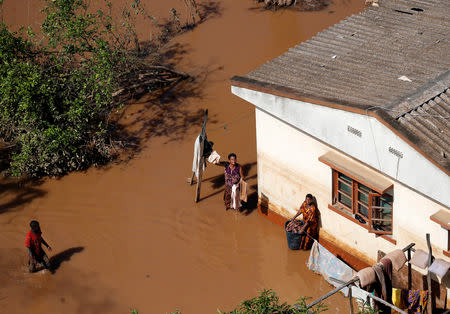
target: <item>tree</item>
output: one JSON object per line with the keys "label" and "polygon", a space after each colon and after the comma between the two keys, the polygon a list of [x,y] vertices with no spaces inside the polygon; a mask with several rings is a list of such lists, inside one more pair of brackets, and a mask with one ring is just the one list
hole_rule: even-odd
{"label": "tree", "polygon": [[239,307],[230,312],[223,312],[219,311],[219,313],[224,314],[293,314],[320,313],[326,311],[327,307],[320,304],[318,306],[308,309],[306,307],[306,299],[304,298],[299,299],[297,303],[293,305],[289,305],[286,303],[279,304],[279,299],[275,292],[271,290],[263,290],[260,295],[251,299],[243,301],[239,306]]}
{"label": "tree", "polygon": [[104,0],[104,8],[93,12],[84,0],[45,0],[45,19],[42,25],[43,40],[36,41],[33,32],[29,29],[26,36],[9,30],[4,23],[0,22],[0,139],[13,145],[9,165],[9,173],[16,176],[25,175],[34,177],[62,175],[70,171],[85,169],[91,165],[102,165],[115,157],[114,141],[118,138],[116,123],[110,114],[121,107],[124,93],[143,86],[148,92],[174,84],[185,77],[169,69],[159,66],[153,61],[142,57],[158,53],[157,44],[147,46],[149,51],[143,51],[136,34],[134,21],[137,16],[152,19],[141,6],[139,0],[134,0],[129,7],[123,10],[120,22],[112,19],[112,3]]}

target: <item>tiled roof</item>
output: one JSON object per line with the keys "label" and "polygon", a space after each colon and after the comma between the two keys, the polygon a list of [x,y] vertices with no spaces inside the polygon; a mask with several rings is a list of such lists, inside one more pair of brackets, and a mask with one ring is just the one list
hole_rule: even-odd
{"label": "tiled roof", "polygon": [[[448,155],[450,110],[448,101],[450,81],[441,79],[450,68],[450,2],[446,0],[379,0],[378,7],[372,6],[359,14],[351,16],[317,35],[311,39],[296,46],[280,56],[241,77],[233,77],[232,84],[269,92],[282,92],[286,97],[299,98],[309,98],[336,104],[346,109],[363,112],[374,111],[386,122],[401,133],[425,155],[450,174],[450,164]],[[415,103],[409,103],[410,96],[414,95]]]}
{"label": "tiled roof", "polygon": [[445,167],[449,168],[450,152],[450,71],[448,71],[432,84],[422,88],[413,95],[404,100],[392,105],[388,112],[406,131],[417,138],[419,146],[434,160]]}

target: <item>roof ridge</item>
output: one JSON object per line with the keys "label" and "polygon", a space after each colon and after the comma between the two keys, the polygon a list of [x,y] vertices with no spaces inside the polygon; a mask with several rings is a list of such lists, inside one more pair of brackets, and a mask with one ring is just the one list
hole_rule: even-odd
{"label": "roof ridge", "polygon": [[416,89],[412,94],[408,95],[397,101],[387,106],[383,109],[387,110],[391,112],[390,114],[393,118],[398,119],[415,110],[431,100],[432,100],[450,88],[450,70],[440,75],[434,79]]}

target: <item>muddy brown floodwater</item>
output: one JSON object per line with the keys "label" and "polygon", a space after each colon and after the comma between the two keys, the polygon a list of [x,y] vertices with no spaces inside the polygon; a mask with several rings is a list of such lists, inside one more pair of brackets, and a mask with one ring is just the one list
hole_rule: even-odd
{"label": "muddy brown floodwater", "polygon": [[[4,179],[0,179],[0,313],[128,313],[131,308],[137,308],[142,313],[170,313],[178,309],[185,313],[215,313],[217,309],[230,310],[242,300],[253,296],[266,287],[277,291],[283,301],[293,302],[300,296],[317,297],[331,289],[324,280],[306,269],[307,252],[288,251],[283,229],[259,215],[256,210],[246,215],[224,210],[222,199],[223,183],[221,167],[208,166],[200,203],[194,204],[194,188],[186,183],[192,162],[193,141],[201,126],[201,108],[209,108],[208,135],[221,155],[236,152],[241,163],[245,166],[254,204],[257,183],[254,111],[252,106],[231,94],[228,79],[236,74],[244,74],[343,18],[362,10],[364,0],[335,0],[327,9],[317,12],[297,12],[286,10],[275,12],[257,10],[253,0],[201,1],[201,8],[207,15],[206,21],[193,30],[175,38],[166,46],[166,62],[193,75],[196,79],[181,86],[173,94],[156,103],[140,100],[126,108],[121,122],[142,141],[141,149],[131,160],[99,169],[94,169],[22,187]],[[58,268],[54,275],[47,273],[26,274],[24,239],[31,218],[41,221],[45,239],[54,247],[51,255]],[[39,0],[4,0],[4,20],[11,25],[39,25]],[[169,8],[173,6],[183,13],[183,2],[178,0],[143,1],[154,15],[166,17]],[[331,313],[347,312],[347,301],[337,294],[327,301]],[[147,25],[137,25],[144,34]]]}

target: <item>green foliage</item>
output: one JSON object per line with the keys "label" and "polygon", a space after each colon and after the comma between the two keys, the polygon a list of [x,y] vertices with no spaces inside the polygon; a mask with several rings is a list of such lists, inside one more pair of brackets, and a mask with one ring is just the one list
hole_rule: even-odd
{"label": "green foliage", "polygon": [[380,313],[380,311],[371,307],[367,304],[366,303],[362,303],[361,307],[357,313],[360,314],[376,314]]}
{"label": "green foliage", "polygon": [[[299,299],[297,303],[293,305],[289,305],[286,303],[279,304],[279,299],[275,292],[271,290],[263,290],[260,295],[249,300],[243,301],[239,306],[239,307],[228,313],[229,314],[294,314],[315,313],[319,313],[323,312],[327,310],[326,306],[320,304],[316,307],[311,308],[307,310],[306,303],[306,298]],[[222,312],[219,310],[218,312],[222,314],[227,314],[226,312]]]}
{"label": "green foliage", "polygon": [[[43,37],[39,44],[23,37],[19,33],[10,32],[4,23],[0,21],[0,138],[15,145],[10,162],[10,174],[17,176],[25,174],[33,177],[62,175],[70,171],[84,169],[92,165],[103,164],[113,157],[112,143],[111,139],[115,125],[110,120],[111,111],[121,105],[111,96],[128,74],[145,66],[137,57],[138,43],[132,16],[143,13],[138,0],[134,1],[129,9],[124,9],[122,20],[117,24],[113,22],[110,1],[105,1],[105,10],[91,11],[84,0],[45,0],[46,5],[43,11],[46,17],[42,25]],[[29,29],[26,33],[32,38],[34,33]]]}
{"label": "green foliage", "polygon": [[131,312],[129,313],[134,314],[138,314],[138,310],[134,309],[133,309],[129,311]]}

